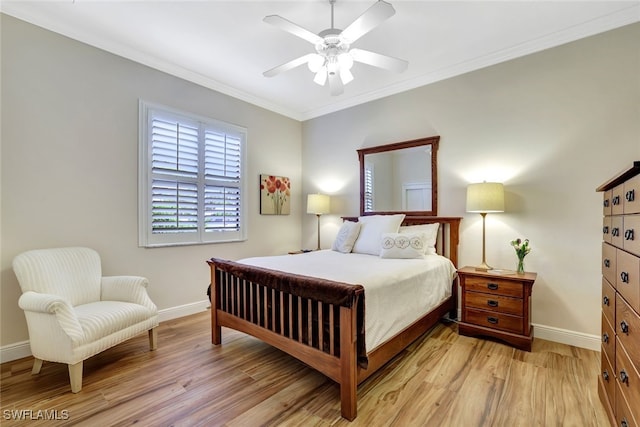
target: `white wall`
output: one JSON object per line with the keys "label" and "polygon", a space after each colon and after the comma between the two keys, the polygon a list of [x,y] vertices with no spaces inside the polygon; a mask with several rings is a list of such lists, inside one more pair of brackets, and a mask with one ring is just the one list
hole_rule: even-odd
{"label": "white wall", "polygon": [[[640,157],[640,23],[613,31],[315,119],[303,123],[303,150],[304,192],[323,190],[332,195],[332,216],[323,217],[323,246],[328,246],[339,225],[339,216],[359,214],[358,148],[437,135],[441,136],[438,158],[438,213],[443,216],[462,216],[460,265],[475,265],[481,262],[481,216],[465,213],[465,190],[468,183],[496,180],[505,183],[506,213],[487,215],[487,262],[497,268],[515,269],[517,259],[509,241],[517,237],[530,238],[533,249],[524,261],[527,270],[539,272],[533,291],[533,322],[537,325],[536,336],[559,338],[567,331],[581,345],[599,348],[600,320],[600,288],[601,194],[594,192],[597,186]],[[315,236],[315,222],[307,216],[304,220],[303,240],[309,247]]]}
{"label": "white wall", "polygon": [[[102,254],[104,275],[135,274],[150,278],[149,294],[161,310],[202,303],[210,276],[206,260],[213,256],[235,259],[246,256],[280,254],[299,248],[301,235],[301,123],[28,24],[1,14],[2,93],[1,326],[1,346],[18,343],[28,339],[24,316],[17,303],[21,291],[10,265],[14,256],[27,249],[74,245],[92,246]],[[246,127],[248,131],[249,240],[241,243],[146,249],[138,247],[137,204],[138,98]],[[259,173],[289,176],[292,182],[291,214],[287,216],[259,216]]]}

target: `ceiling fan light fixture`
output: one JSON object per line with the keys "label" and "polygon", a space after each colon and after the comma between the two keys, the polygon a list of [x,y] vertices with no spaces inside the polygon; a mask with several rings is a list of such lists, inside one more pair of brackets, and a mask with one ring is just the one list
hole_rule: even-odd
{"label": "ceiling fan light fixture", "polygon": [[326,82],[327,78],[327,70],[325,66],[322,66],[317,72],[314,78],[314,82],[320,86],[324,86]]}
{"label": "ceiling fan light fixture", "polygon": [[316,73],[323,67],[325,63],[325,59],[322,55],[316,54],[315,54],[309,59],[308,63],[308,67],[311,72]]}
{"label": "ceiling fan light fixture", "polygon": [[337,60],[339,64],[341,70],[345,69],[349,71],[352,67],[354,62],[353,57],[347,52],[345,52],[338,55]]}
{"label": "ceiling fan light fixture", "polygon": [[354,78],[353,74],[351,73],[349,69],[340,67],[340,77],[342,81],[345,85],[352,81]]}

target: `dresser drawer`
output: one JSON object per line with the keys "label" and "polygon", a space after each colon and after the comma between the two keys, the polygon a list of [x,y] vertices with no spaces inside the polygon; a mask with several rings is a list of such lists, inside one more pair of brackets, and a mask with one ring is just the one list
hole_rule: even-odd
{"label": "dresser drawer", "polygon": [[623,223],[623,248],[627,251],[632,253],[640,257],[640,213],[635,215],[628,215],[624,216]]}
{"label": "dresser drawer", "polygon": [[603,314],[608,318],[610,324],[615,324],[615,308],[616,294],[615,289],[611,285],[606,279],[602,278],[602,301],[601,299],[602,306],[601,306]]}
{"label": "dresser drawer", "polygon": [[602,318],[602,328],[601,345],[602,349],[606,354],[610,362],[614,364],[615,358],[615,351],[616,347],[615,330],[613,324],[609,323],[603,313]]}
{"label": "dresser drawer", "polygon": [[614,399],[615,397],[615,388],[616,386],[615,371],[612,364],[604,351],[601,351],[601,371],[600,373],[602,381],[606,391],[606,395],[608,396],[611,407],[614,408],[616,407]]}
{"label": "dresser drawer", "polygon": [[[627,402],[640,402],[640,376],[628,357],[625,351],[620,347],[618,341],[616,351],[616,379],[624,397]],[[640,419],[640,405],[634,404],[629,406],[629,408],[633,417],[637,420]]]}
{"label": "dresser drawer", "polygon": [[612,196],[611,200],[612,208],[612,215],[620,215],[624,213],[624,187],[622,183],[612,189]]}
{"label": "dresser drawer", "polygon": [[518,334],[523,334],[524,328],[524,321],[522,317],[482,310],[470,309],[465,309],[466,317],[466,322],[469,323],[489,328],[501,330]]}
{"label": "dresser drawer", "polygon": [[607,216],[611,215],[612,209],[612,205],[611,201],[612,195],[612,190],[608,190],[603,192],[603,216]]}
{"label": "dresser drawer", "polygon": [[610,243],[614,246],[618,248],[623,248],[624,242],[624,226],[623,221],[624,217],[621,215],[617,216],[611,216],[611,236]]}
{"label": "dresser drawer", "polygon": [[517,298],[523,298],[524,292],[524,286],[520,283],[497,278],[487,278],[470,276],[465,278],[465,290],[470,291],[488,293],[495,295],[500,295]]}
{"label": "dresser drawer", "polygon": [[616,403],[616,414],[617,426],[632,427],[639,427],[636,421],[633,416],[629,406],[624,396],[620,386],[616,381],[616,395],[615,399]]}
{"label": "dresser drawer", "polygon": [[627,354],[637,370],[640,370],[640,317],[618,294],[616,302],[616,318],[615,331],[621,344],[623,345]]}
{"label": "dresser drawer", "polygon": [[483,309],[501,313],[505,313],[519,316],[523,316],[523,300],[518,298],[506,297],[501,295],[497,295],[485,293],[471,292],[466,292],[465,299],[467,307]]}
{"label": "dresser drawer", "polygon": [[640,175],[636,175],[635,177],[630,179],[624,183],[624,214],[636,213],[640,213]]}
{"label": "dresser drawer", "polygon": [[604,242],[611,243],[611,230],[612,218],[611,216],[607,216],[603,218],[603,229],[602,227],[603,240]]}
{"label": "dresser drawer", "polygon": [[616,281],[616,273],[617,249],[613,246],[604,242],[602,245],[602,274],[607,280],[610,283],[615,287],[617,282]]}
{"label": "dresser drawer", "polygon": [[635,311],[640,312],[640,258],[621,250],[617,250],[616,268],[617,272],[615,286],[617,290]]}

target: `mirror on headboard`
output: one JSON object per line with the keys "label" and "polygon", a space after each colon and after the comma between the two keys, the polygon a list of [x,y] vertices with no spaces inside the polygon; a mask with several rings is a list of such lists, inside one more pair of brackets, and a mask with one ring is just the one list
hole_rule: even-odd
{"label": "mirror on headboard", "polygon": [[431,137],[367,148],[357,149],[360,166],[360,215],[388,213],[404,213],[408,216],[437,216],[437,155],[439,136]]}

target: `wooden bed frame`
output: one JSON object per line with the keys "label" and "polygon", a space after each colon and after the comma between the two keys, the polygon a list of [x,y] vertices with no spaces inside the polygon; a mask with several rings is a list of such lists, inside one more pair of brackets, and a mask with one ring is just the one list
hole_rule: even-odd
{"label": "wooden bed frame", "polygon": [[[433,310],[366,355],[369,364],[359,363],[359,357],[358,328],[362,328],[364,319],[358,319],[358,305],[362,305],[363,293],[352,292],[346,300],[329,302],[309,297],[308,292],[300,292],[286,279],[286,286],[273,286],[279,279],[281,283],[283,272],[275,272],[260,284],[248,279],[242,270],[248,267],[242,264],[213,259],[207,261],[211,270],[211,320],[212,342],[215,346],[221,344],[221,327],[228,327],[251,335],[291,355],[340,384],[341,415],[351,421],[357,417],[357,403],[356,390],[358,385],[424,333],[429,330],[448,313],[451,319],[457,318],[457,279],[452,282],[452,295]],[[437,222],[441,224],[437,242],[437,252],[449,258],[457,267],[460,217],[406,217],[403,225],[429,224]],[[343,285],[321,279],[318,285],[330,284]],[[358,218],[343,218],[356,221]]]}

